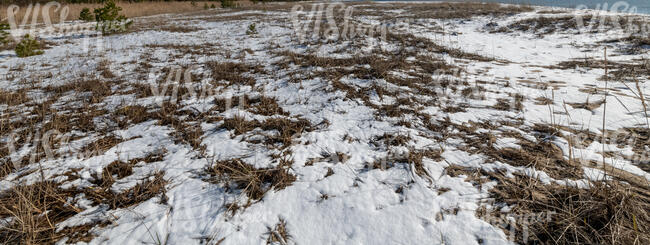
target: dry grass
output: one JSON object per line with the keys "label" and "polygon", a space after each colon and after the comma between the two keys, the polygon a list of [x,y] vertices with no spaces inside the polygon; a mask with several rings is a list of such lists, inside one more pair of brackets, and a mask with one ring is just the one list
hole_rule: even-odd
{"label": "dry grass", "polygon": [[440,3],[411,5],[409,9],[415,13],[415,18],[418,19],[422,18],[445,19],[468,18],[479,16],[493,16],[495,17],[523,12],[533,11],[531,7],[521,5],[519,6],[506,6],[496,3],[473,3]]}
{"label": "dry grass", "polygon": [[242,117],[236,116],[235,117],[223,119],[225,120],[221,127],[233,131],[235,135],[239,135],[244,134],[257,128],[268,131],[274,131],[278,134],[266,134],[262,135],[266,138],[266,144],[271,145],[281,144],[281,148],[285,148],[291,145],[293,138],[305,132],[314,130],[314,126],[307,120],[303,119],[298,119],[292,120],[284,118],[270,118],[261,122],[254,120],[249,121]]}
{"label": "dry grass", "polygon": [[374,137],[373,143],[377,143],[381,142],[385,145],[390,146],[406,146],[411,139],[410,135],[394,134],[388,133],[384,133],[384,134],[375,138]]}
{"label": "dry grass", "polygon": [[630,144],[634,153],[631,160],[634,160],[636,164],[637,164],[646,171],[648,171],[650,163],[650,155],[647,150],[650,146],[650,129],[646,128],[627,128],[625,129],[628,135],[628,139],[633,139],[633,142]]}
{"label": "dry grass", "polygon": [[[411,36],[400,36],[401,39],[391,39],[395,42],[400,42],[404,49],[398,52],[391,53],[376,51],[373,55],[344,58],[321,57],[314,54],[299,54],[286,51],[277,53],[285,58],[274,64],[285,70],[294,65],[304,68],[320,68],[312,71],[309,77],[321,77],[331,82],[326,90],[329,92],[338,90],[344,92],[347,100],[355,100],[360,99],[366,105],[375,109],[378,117],[384,116],[397,117],[416,112],[409,107],[415,107],[418,101],[412,98],[411,92],[432,96],[435,103],[438,94],[436,88],[448,86],[454,92],[457,88],[450,85],[450,81],[434,81],[430,74],[437,73],[451,74],[455,67],[443,61],[430,57],[421,57],[420,53],[412,52],[416,49],[405,48],[413,44],[415,37]],[[400,86],[409,87],[411,91],[388,89],[385,84],[374,83],[366,87],[360,87],[342,82],[342,77],[353,77],[361,79],[383,79],[390,83]],[[390,105],[380,105],[370,102],[370,96],[374,93],[381,96],[395,96],[398,102]],[[419,45],[423,48],[431,48],[430,52],[439,52],[427,44],[431,41],[423,38]],[[395,71],[400,72],[408,71],[409,78],[390,74]],[[420,57],[415,61],[406,61],[409,56]],[[454,53],[458,55],[470,55],[465,53]]]}
{"label": "dry grass", "polygon": [[552,99],[547,97],[537,97],[535,100],[535,104],[538,105],[550,105],[554,103]]}
{"label": "dry grass", "polygon": [[[515,22],[511,24],[506,27],[502,27],[496,31],[501,32],[524,31],[531,31],[539,35],[551,34],[561,30],[565,31],[570,29],[577,30],[576,20],[574,16],[570,16],[552,17],[548,17],[542,16],[534,18],[520,20]],[[590,16],[583,16],[585,23],[590,21],[592,17]]]}
{"label": "dry grass", "polygon": [[191,26],[173,25],[167,25],[160,28],[158,29],[161,31],[173,32],[178,33],[184,33],[195,32],[201,30],[200,28]]}
{"label": "dry grass", "polygon": [[497,201],[515,205],[514,211],[520,214],[533,213],[553,212],[550,220],[543,220],[530,224],[531,240],[527,243],[596,244],[645,244],[650,243],[650,197],[646,194],[638,192],[629,185],[617,182],[594,182],[589,189],[585,189],[556,185],[544,185],[535,180],[525,177],[507,178],[494,173],[489,175],[498,179],[499,185],[492,190],[493,196]]}
{"label": "dry grass", "polygon": [[[648,232],[650,228],[650,196],[647,191],[619,182],[590,182],[590,187],[586,189],[555,184],[546,185],[535,179],[516,173],[514,177],[506,177],[501,171],[491,172],[480,169],[467,168],[456,166],[450,166],[444,171],[454,177],[461,175],[466,176],[466,180],[481,185],[489,181],[496,181],[497,185],[490,190],[491,197],[498,204],[506,204],[511,206],[512,210],[510,214],[522,217],[537,216],[541,214],[544,218],[537,220],[519,219],[505,227],[501,227],[507,234],[512,231],[517,232],[511,236],[515,238],[515,242],[522,244],[647,244],[650,240],[650,236]],[[483,218],[491,216],[486,212],[498,212],[480,208],[477,212],[477,216]],[[524,238],[525,232],[529,236]]]}
{"label": "dry grass", "polygon": [[8,106],[12,106],[19,105],[25,103],[29,101],[29,99],[25,90],[11,91],[7,91],[0,89],[0,104],[5,104]]}
{"label": "dry grass", "polygon": [[289,241],[291,237],[286,227],[286,222],[284,219],[280,219],[280,221],[273,228],[268,226],[268,230],[266,234],[268,237],[266,241],[266,244],[289,244],[288,241]]}
{"label": "dry grass", "polygon": [[293,138],[307,131],[312,131],[314,128],[308,120],[303,119],[291,120],[283,118],[269,118],[260,125],[263,130],[276,130],[279,134],[268,136],[267,144],[273,144],[280,143],[286,147],[291,146]]}
{"label": "dry grass", "polygon": [[[98,184],[99,186],[110,185],[114,182],[114,175],[119,179],[129,176],[133,174],[133,167],[138,163],[143,162],[148,163],[162,161],[164,156],[160,153],[155,154],[151,154],[144,158],[138,158],[132,159],[127,162],[119,161],[115,161],[106,166],[102,171],[101,184]],[[100,178],[95,178],[98,180]]]}
{"label": "dry grass", "polygon": [[55,184],[51,182],[41,182],[30,185],[19,185],[0,195],[0,218],[12,218],[6,225],[0,226],[0,240],[10,244],[32,244],[53,243],[66,235],[55,232],[56,227],[55,224],[64,220],[76,214],[81,211],[67,204],[66,200],[75,195],[70,191],[61,189]]}
{"label": "dry grass", "polygon": [[230,130],[234,130],[234,134],[237,135],[243,134],[252,130],[259,126],[259,122],[257,121],[248,121],[244,118],[239,116],[236,116],[232,118],[228,118],[224,119],[224,122],[221,127]]}
{"label": "dry grass", "polygon": [[[120,13],[130,18],[135,17],[156,15],[159,14],[171,14],[201,11],[205,3],[219,5],[214,2],[201,1],[197,1],[195,7],[189,1],[185,2],[164,1],[148,2],[142,2],[132,3],[120,1],[116,4],[124,10]],[[101,4],[89,4],[82,3],[78,4],[63,4],[62,8],[68,6],[69,13],[65,20],[79,20],[79,14],[83,8],[89,8],[91,11],[96,8],[104,6]],[[51,8],[49,13],[52,23],[58,23],[61,19],[60,12],[54,12],[55,8]],[[14,18],[20,23],[26,14],[27,6],[22,6],[16,14]],[[1,5],[0,8],[4,11],[0,11],[0,18],[7,18],[6,11],[8,6]],[[39,14],[37,21],[37,23],[43,23],[43,16]],[[31,17],[30,15],[28,23],[31,23]]]}
{"label": "dry grass", "polygon": [[[517,138],[520,149],[514,148],[496,148],[495,143],[497,138],[506,136],[501,136],[495,133],[476,133],[480,128],[492,130],[496,129],[498,125],[494,125],[490,122],[472,123],[469,125],[462,125],[456,124],[446,121],[441,121],[439,125],[431,125],[430,128],[443,134],[442,138],[451,137],[457,137],[464,140],[466,145],[459,148],[473,154],[481,154],[487,156],[487,162],[498,161],[514,166],[530,167],[545,172],[551,177],[557,179],[583,179],[582,165],[574,160],[566,160],[562,150],[557,146],[550,142],[549,139],[562,136],[557,128],[548,125],[538,124],[532,127],[523,128],[523,130],[530,132],[536,137],[536,141],[529,140],[515,132],[508,133],[507,137]],[[449,129],[457,132],[448,133]]]}
{"label": "dry grass", "polygon": [[244,73],[254,73],[263,72],[262,67],[254,66],[242,63],[225,62],[225,63],[216,62],[212,62],[208,64],[208,66],[212,72],[213,77],[217,82],[223,80],[227,81],[229,85],[237,84],[242,85],[246,85],[255,86],[255,79],[249,76],[243,76]]}
{"label": "dry grass", "polygon": [[[150,113],[152,119],[157,119],[159,125],[164,125],[169,126],[175,130],[173,137],[174,136],[176,143],[181,143],[189,145],[196,150],[201,152],[204,151],[205,147],[202,143],[201,137],[203,136],[203,132],[199,124],[195,122],[200,118],[206,118],[206,114],[195,114],[191,111],[183,111],[178,108],[176,104],[165,102],[160,109],[154,113]],[[183,120],[179,119],[184,116]]]}
{"label": "dry grass", "polygon": [[216,183],[224,184],[227,191],[239,190],[244,192],[248,196],[249,200],[256,201],[261,200],[266,192],[272,189],[281,190],[290,185],[296,180],[295,176],[289,172],[292,162],[290,161],[281,161],[277,167],[271,168],[264,168],[258,169],[246,163],[240,159],[233,159],[216,162],[206,168],[205,172],[210,176],[209,181]]}
{"label": "dry grass", "polygon": [[477,54],[465,52],[460,49],[440,45],[431,40],[427,38],[422,37],[418,37],[410,33],[396,33],[390,32],[387,36],[387,40],[394,42],[399,42],[404,47],[414,47],[423,48],[428,51],[438,53],[446,53],[452,57],[477,61],[493,61],[493,58],[487,57]]}
{"label": "dry grass", "polygon": [[161,202],[165,202],[166,198],[165,194],[166,190],[165,185],[169,182],[164,179],[164,172],[157,172],[145,178],[142,182],[135,185],[135,186],[120,193],[115,193],[110,190],[112,183],[111,181],[101,180],[97,180],[94,182],[101,184],[96,188],[89,188],[84,190],[84,192],[95,204],[107,204],[111,209],[126,208],[143,202],[160,195]]}
{"label": "dry grass", "polygon": [[[500,32],[511,32],[515,31],[530,32],[534,33],[540,36],[561,32],[569,32],[584,31],[593,32],[601,30],[599,29],[608,30],[619,28],[618,24],[622,28],[627,28],[630,24],[638,27],[647,25],[647,20],[641,19],[637,17],[630,16],[614,18],[615,17],[607,17],[604,22],[600,16],[584,15],[580,16],[570,15],[564,15],[562,16],[554,16],[548,17],[544,16],[540,16],[533,18],[519,20],[505,27],[499,28],[493,31]],[[623,41],[631,43],[638,46],[647,43],[648,39],[644,37],[632,36],[628,38],[612,40],[605,42],[612,42]],[[582,18],[583,26],[579,26],[578,17]]]}
{"label": "dry grass", "polygon": [[121,128],[127,128],[132,125],[138,124],[152,119],[150,114],[145,106],[137,105],[131,105],[120,108],[113,113],[113,120],[117,122],[118,126]]}
{"label": "dry grass", "polygon": [[600,108],[605,102],[604,100],[601,100],[590,102],[588,98],[587,101],[583,103],[567,103],[567,104],[576,109],[583,109],[588,110],[593,112],[596,109]]}
{"label": "dry grass", "polygon": [[286,116],[289,114],[280,107],[275,98],[263,96],[251,97],[245,95],[242,97],[235,97],[228,99],[215,99],[214,102],[215,106],[214,109],[220,112],[226,111],[227,109],[236,108],[247,110],[253,113],[266,116],[282,115]]}
{"label": "dry grass", "polygon": [[[385,19],[393,17],[401,17],[387,11],[398,8],[403,9],[412,14],[414,19],[423,19],[427,18],[436,19],[447,19],[470,18],[478,16],[486,16],[490,15],[495,17],[523,12],[533,11],[533,9],[527,6],[505,6],[495,3],[456,2],[415,3],[405,3],[373,4],[368,7],[367,2],[357,4],[367,4],[354,10],[356,14],[358,10],[359,15],[379,16]],[[356,5],[356,3],[351,3],[348,5]]]}
{"label": "dry grass", "polygon": [[79,152],[83,154],[86,157],[102,155],[104,153],[108,150],[120,143],[124,141],[114,135],[106,135],[87,145],[80,149]]}
{"label": "dry grass", "polygon": [[[641,76],[650,76],[650,64],[647,60],[637,63],[625,63],[608,61],[607,63],[598,59],[588,58],[584,58],[579,60],[564,61],[550,67],[554,69],[574,69],[578,68],[605,69],[609,69],[609,75],[601,77],[601,79],[606,79],[618,81],[624,81],[628,79],[632,80],[637,79]],[[590,92],[585,89],[581,92],[588,93]],[[594,88],[595,92],[599,89]]]}
{"label": "dry grass", "polygon": [[369,168],[384,170],[391,168],[399,164],[404,164],[413,173],[419,176],[430,180],[430,175],[424,166],[423,161],[426,158],[436,161],[441,161],[442,159],[441,155],[443,151],[439,150],[434,150],[428,149],[422,150],[418,150],[411,148],[408,153],[404,154],[390,154],[387,158],[376,161],[368,164],[366,167]]}
{"label": "dry grass", "polygon": [[[56,86],[48,86],[43,88],[45,92],[54,94],[57,98],[69,92],[74,92],[78,94],[82,94],[84,99],[92,103],[98,103],[102,101],[105,97],[114,94],[110,86],[107,82],[97,79],[89,79],[81,78],[76,80],[62,85]],[[84,95],[85,93],[90,93],[90,95]]]}

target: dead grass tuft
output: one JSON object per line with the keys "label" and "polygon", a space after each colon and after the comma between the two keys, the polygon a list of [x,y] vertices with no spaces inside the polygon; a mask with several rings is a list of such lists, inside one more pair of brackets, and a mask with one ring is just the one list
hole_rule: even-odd
{"label": "dead grass tuft", "polygon": [[261,200],[266,192],[272,189],[281,190],[290,185],[296,180],[295,176],[289,172],[290,162],[281,164],[276,167],[270,168],[264,168],[258,169],[246,163],[240,159],[232,159],[230,160],[218,161],[205,169],[205,172],[210,176],[209,181],[215,183],[224,184],[227,191],[241,190],[248,196],[249,200],[256,201]]}
{"label": "dead grass tuft", "polygon": [[152,115],[148,111],[147,107],[140,105],[131,105],[123,107],[117,110],[113,113],[114,119],[117,123],[120,128],[127,128],[128,126],[138,124],[152,119]]}
{"label": "dead grass tuft", "polygon": [[25,90],[11,91],[7,91],[0,89],[0,104],[5,104],[8,106],[14,106],[19,105],[25,103],[29,101],[29,99]]}
{"label": "dead grass tuft", "polygon": [[588,110],[593,112],[596,109],[601,107],[605,102],[604,100],[601,100],[590,102],[588,98],[587,101],[582,103],[566,103],[576,109],[583,109]]}
{"label": "dead grass tuft", "polygon": [[142,182],[135,185],[135,186],[120,193],[115,193],[110,190],[111,182],[102,180],[99,188],[85,189],[84,192],[91,200],[97,204],[107,204],[111,209],[126,208],[141,203],[159,195],[160,195],[161,200],[166,200],[165,192],[167,191],[165,185],[169,182],[164,179],[164,172],[157,172],[145,178]]}
{"label": "dead grass tuft", "polygon": [[266,244],[289,244],[288,242],[291,238],[288,231],[286,227],[286,222],[284,219],[280,219],[280,221],[273,228],[269,227],[267,233],[268,237],[266,241]]}
{"label": "dead grass tuft", "polygon": [[540,97],[542,96],[535,98],[535,104],[538,105],[549,105],[553,104],[553,100],[547,97]]}
{"label": "dead grass tuft", "polygon": [[249,110],[253,113],[266,116],[283,115],[287,116],[289,114],[280,107],[275,98],[264,96],[250,97],[246,94],[245,96],[226,99],[215,99],[214,104],[216,105],[215,109],[221,112],[223,112],[227,109],[233,108],[237,107],[237,108]]}
{"label": "dead grass tuft", "polygon": [[309,121],[304,119],[291,120],[284,118],[269,118],[262,123],[261,128],[264,130],[276,130],[280,134],[269,137],[267,143],[281,143],[285,146],[291,146],[293,138],[299,135],[305,131],[312,131],[313,127]]}
{"label": "dead grass tuft", "polygon": [[251,121],[246,120],[244,117],[240,116],[234,116],[236,117],[228,118],[224,119],[224,122],[221,127],[230,130],[234,130],[234,134],[237,135],[243,134],[252,130],[260,126],[259,122],[255,120]]}
{"label": "dead grass tuft", "polygon": [[132,159],[127,162],[119,161],[115,161],[106,166],[103,170],[101,180],[98,180],[97,176],[95,179],[99,181],[99,186],[111,185],[114,181],[114,175],[116,175],[117,179],[121,179],[125,177],[129,176],[133,174],[133,167],[137,164],[141,162],[149,163],[154,162],[162,161],[164,156],[164,151],[151,154],[146,157],[142,158],[138,158]]}
{"label": "dead grass tuft", "polygon": [[437,44],[434,41],[424,37],[417,37],[413,34],[409,33],[397,33],[389,32],[386,38],[390,41],[400,43],[402,47],[415,47],[422,48],[430,52],[441,53],[445,53],[452,57],[477,61],[494,61],[494,59],[477,54],[465,52],[460,49],[452,48]]}
{"label": "dead grass tuft", "polygon": [[235,135],[239,135],[244,134],[257,128],[267,131],[272,131],[278,133],[263,134],[266,140],[266,143],[272,145],[281,143],[283,148],[291,145],[294,138],[306,131],[310,131],[314,130],[314,126],[307,120],[299,118],[297,119],[277,118],[275,117],[266,119],[262,122],[255,120],[250,121],[240,116],[236,116],[234,117],[224,119],[224,123],[220,127],[233,131]]}
{"label": "dead grass tuft", "polygon": [[54,182],[39,182],[31,185],[17,185],[4,193],[0,194],[0,218],[7,219],[5,225],[0,226],[0,240],[8,244],[32,244],[53,243],[68,235],[60,232],[56,232],[56,224],[80,212],[80,210],[66,203],[68,199],[74,197],[74,192],[68,190],[60,189]]}
{"label": "dead grass tuft", "polygon": [[222,81],[223,80],[227,81],[229,86],[233,84],[255,86],[255,79],[249,76],[244,76],[245,73],[259,73],[263,72],[263,68],[241,63],[226,62],[224,63],[216,62],[212,62],[207,65],[212,70],[212,76],[216,82]]}
{"label": "dead grass tuft", "polygon": [[518,237],[517,242],[536,244],[556,243],[565,244],[645,244],[650,242],[650,196],[645,192],[639,192],[627,184],[616,182],[592,182],[588,189],[557,185],[558,184],[545,185],[531,178],[519,175],[515,178],[506,177],[500,174],[486,173],[493,178],[497,179],[499,183],[491,192],[497,202],[514,205],[513,212],[520,214],[529,214],[550,213],[550,219],[529,223],[527,229],[531,233],[528,242]]}
{"label": "dead grass tuft", "polygon": [[194,32],[202,30],[202,29],[193,26],[173,25],[165,25],[167,26],[160,27],[159,30],[162,31],[170,32],[175,33],[187,33]]}
{"label": "dead grass tuft", "polygon": [[123,141],[123,140],[113,135],[107,135],[109,136],[104,136],[93,142],[83,147],[80,151],[82,153],[87,157],[101,155],[111,148],[117,145]]}

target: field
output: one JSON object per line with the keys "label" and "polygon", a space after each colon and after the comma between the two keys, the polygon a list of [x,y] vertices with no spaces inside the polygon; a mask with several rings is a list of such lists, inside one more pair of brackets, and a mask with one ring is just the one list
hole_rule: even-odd
{"label": "field", "polygon": [[[166,1],[162,2],[125,2],[118,2],[117,5],[123,9],[123,14],[130,17],[135,17],[148,16],[160,14],[166,14],[183,13],[203,10],[206,3],[209,8],[212,4],[216,8],[220,8],[220,2],[200,1],[170,2]],[[73,21],[79,19],[79,14],[83,8],[89,8],[90,10],[102,6],[101,4],[68,4],[62,3],[60,7],[68,7],[68,14],[61,15],[62,11],[53,6],[48,9],[50,20],[55,23],[59,23],[62,19],[65,21]],[[16,20],[21,20],[27,17],[31,24],[32,12],[28,10],[36,9],[35,5],[20,6],[15,15]],[[8,17],[7,10],[10,5],[0,5],[0,9],[4,10],[0,14],[0,19],[4,20]],[[43,23],[43,15],[37,15],[37,23]],[[39,11],[44,9],[46,4],[39,4]]]}
{"label": "field", "polygon": [[[134,23],[126,32],[106,35],[60,31],[94,23],[68,22],[49,32],[36,31],[43,54],[19,58],[11,48],[0,52],[0,241],[8,244],[75,243],[105,244],[650,244],[650,172],[649,63],[648,16],[605,14],[593,11],[478,3],[342,3],[294,2],[260,4],[231,8],[184,10],[164,15],[135,14],[126,6],[124,12]],[[30,32],[27,25],[17,33]]]}

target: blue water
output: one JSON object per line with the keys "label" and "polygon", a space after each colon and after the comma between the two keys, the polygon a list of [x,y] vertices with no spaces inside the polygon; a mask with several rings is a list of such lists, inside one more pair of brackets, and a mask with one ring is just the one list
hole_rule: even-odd
{"label": "blue water", "polygon": [[[494,2],[516,4],[524,4],[544,6],[552,6],[570,8],[575,8],[580,5],[584,5],[591,9],[595,9],[611,11],[617,11],[611,7],[618,2],[625,3],[628,5],[619,5],[618,12],[624,12],[628,13],[632,12],[646,14],[650,14],[650,0],[628,0],[624,1],[612,0],[453,0],[456,1],[483,2]],[[603,8],[606,4],[607,8]]]}

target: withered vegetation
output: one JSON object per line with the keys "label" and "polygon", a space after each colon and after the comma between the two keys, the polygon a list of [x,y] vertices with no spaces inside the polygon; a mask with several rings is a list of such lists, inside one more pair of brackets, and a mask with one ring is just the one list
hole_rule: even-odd
{"label": "withered vegetation", "polygon": [[274,226],[276,227],[268,227],[268,230],[266,234],[268,237],[266,241],[266,244],[278,244],[276,243],[284,244],[288,244],[288,242],[291,238],[291,236],[288,231],[286,226],[286,222],[284,219],[280,219],[280,221]]}
{"label": "withered vegetation", "polygon": [[215,183],[223,184],[227,191],[241,191],[247,195],[250,201],[257,201],[262,199],[265,193],[272,189],[281,190],[292,184],[297,178],[289,171],[293,162],[288,160],[280,161],[276,167],[268,168],[256,168],[240,159],[232,159],[214,162],[211,166],[206,167],[205,171],[209,177],[209,181]]}
{"label": "withered vegetation", "polygon": [[115,193],[110,190],[110,185],[106,184],[97,188],[90,187],[66,189],[61,188],[59,183],[50,181],[38,182],[28,185],[17,185],[0,194],[0,218],[7,219],[7,223],[0,227],[0,240],[12,244],[52,244],[65,237],[69,238],[68,242],[82,241],[89,242],[96,235],[91,232],[93,228],[107,225],[109,220],[104,220],[79,226],[66,227],[57,232],[59,223],[83,211],[79,206],[70,202],[78,195],[83,193],[96,204],[106,204],[112,209],[125,208],[148,200],[159,195],[163,198],[167,181],[163,179],[163,173],[159,172],[147,178],[142,182],[131,188],[120,193]]}
{"label": "withered vegetation", "polygon": [[[581,188],[573,186],[553,184],[544,184],[540,181],[530,177],[515,173],[515,177],[507,177],[501,172],[490,172],[482,170],[473,170],[456,166],[448,169],[454,176],[461,174],[472,177],[467,180],[475,182],[496,181],[497,185],[489,191],[495,203],[507,204],[513,206],[513,215],[543,214],[544,218],[536,220],[518,220],[514,227],[516,242],[528,244],[543,244],[552,243],[575,244],[581,243],[600,244],[642,244],[650,242],[650,225],[650,215],[647,211],[650,207],[650,196],[647,191],[628,184],[613,181],[601,182],[589,182],[589,188]],[[479,209],[477,215],[482,218],[490,215],[485,212],[493,212],[495,210]],[[523,232],[528,232],[528,237],[524,239]],[[487,177],[482,180],[476,176],[482,176]],[[505,232],[513,231],[506,227]]]}

